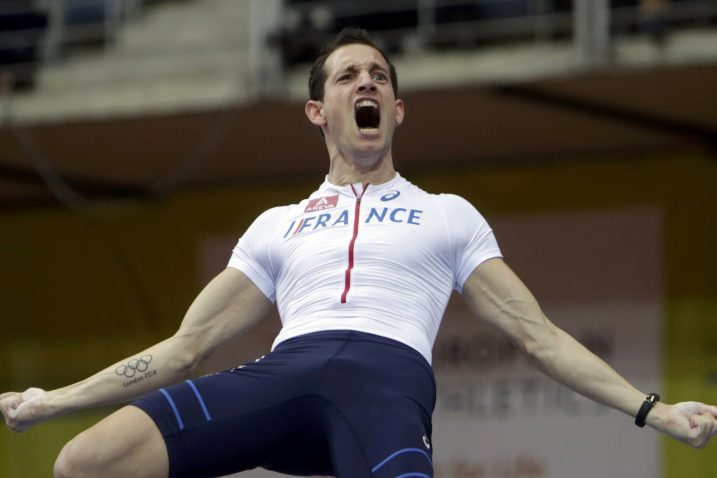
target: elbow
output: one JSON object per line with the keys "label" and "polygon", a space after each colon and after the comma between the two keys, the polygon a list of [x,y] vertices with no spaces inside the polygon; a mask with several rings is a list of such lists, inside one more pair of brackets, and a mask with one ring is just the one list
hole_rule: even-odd
{"label": "elbow", "polygon": [[513,299],[504,301],[500,306],[501,314],[498,322],[509,336],[514,345],[532,362],[550,360],[551,355],[555,353],[555,346],[558,340],[559,330],[545,315],[534,299],[524,300]]}
{"label": "elbow", "polygon": [[522,352],[531,363],[538,366],[548,364],[552,362],[553,358],[558,351],[559,329],[546,318],[544,317],[539,322],[531,324],[530,328],[523,330],[519,337],[515,338],[515,343]]}
{"label": "elbow", "polygon": [[185,352],[181,352],[178,356],[175,361],[177,373],[180,380],[185,380],[190,378],[194,376],[198,367],[199,361],[192,355]]}
{"label": "elbow", "polygon": [[185,380],[195,376],[199,367],[203,360],[202,356],[192,342],[186,337],[178,337],[176,336],[172,338],[178,341],[177,346],[172,348],[175,350],[172,359],[172,367],[176,375],[179,380]]}

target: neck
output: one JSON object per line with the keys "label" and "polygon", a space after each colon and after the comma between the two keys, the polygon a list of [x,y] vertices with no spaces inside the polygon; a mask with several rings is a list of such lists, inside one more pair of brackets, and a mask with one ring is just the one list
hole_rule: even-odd
{"label": "neck", "polygon": [[377,158],[373,157],[347,157],[337,152],[330,155],[330,165],[328,178],[331,183],[339,186],[344,185],[359,183],[381,184],[389,181],[395,177],[396,173],[390,152],[383,156]]}

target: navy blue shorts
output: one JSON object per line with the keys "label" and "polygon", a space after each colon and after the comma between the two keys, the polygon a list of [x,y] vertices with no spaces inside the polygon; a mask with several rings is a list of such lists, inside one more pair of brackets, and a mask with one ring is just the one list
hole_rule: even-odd
{"label": "navy blue shorts", "polygon": [[162,389],[132,403],[152,417],[165,439],[169,457],[170,477],[200,477],[219,476],[259,467],[293,475],[328,475],[343,478],[432,478],[431,415],[435,405],[435,382],[431,367],[417,351],[396,341],[374,335],[350,331],[328,331],[305,335],[285,341],[264,357],[246,365]]}

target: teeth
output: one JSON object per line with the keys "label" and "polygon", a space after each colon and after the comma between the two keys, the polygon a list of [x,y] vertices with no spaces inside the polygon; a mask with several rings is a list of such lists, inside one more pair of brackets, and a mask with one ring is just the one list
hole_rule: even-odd
{"label": "teeth", "polygon": [[365,99],[358,102],[355,107],[358,109],[358,108],[365,107],[369,107],[378,108],[378,103],[372,100]]}

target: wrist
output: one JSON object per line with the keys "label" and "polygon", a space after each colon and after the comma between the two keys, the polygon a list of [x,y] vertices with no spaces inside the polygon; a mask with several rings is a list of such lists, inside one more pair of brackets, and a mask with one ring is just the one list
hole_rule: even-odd
{"label": "wrist", "polygon": [[666,404],[658,400],[654,405],[650,412],[647,415],[645,422],[648,425],[653,428],[660,430],[664,428],[664,424],[667,420],[669,413],[669,405]]}
{"label": "wrist", "polygon": [[57,390],[46,391],[44,399],[45,405],[45,418],[49,418],[59,416],[74,411],[72,407],[68,406],[68,399],[66,389],[55,389]]}
{"label": "wrist", "polygon": [[660,398],[659,394],[653,393],[649,393],[644,400],[641,405],[637,413],[634,421],[635,425],[641,428],[645,426],[647,417],[654,407],[655,404],[659,402]]}

